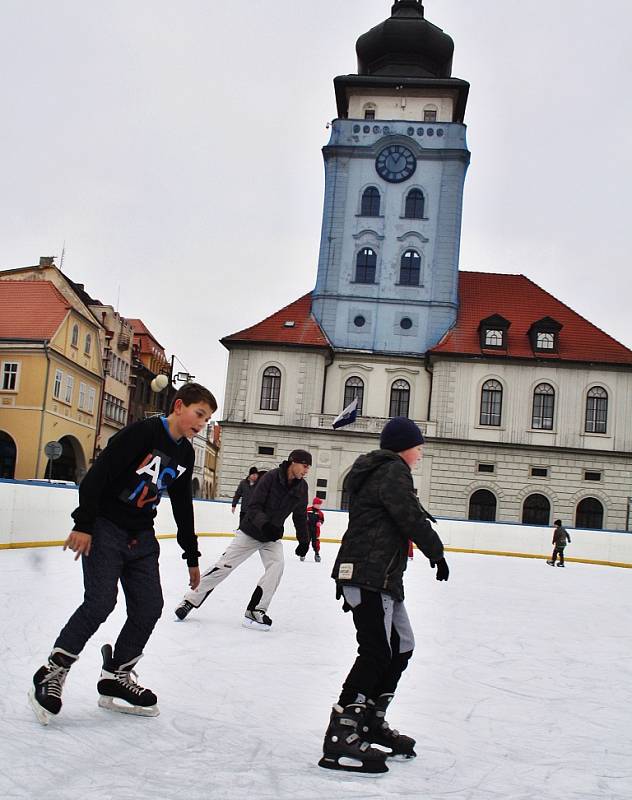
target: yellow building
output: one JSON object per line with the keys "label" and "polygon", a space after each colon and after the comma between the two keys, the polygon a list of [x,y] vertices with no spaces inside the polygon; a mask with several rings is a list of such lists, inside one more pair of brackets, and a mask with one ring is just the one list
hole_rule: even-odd
{"label": "yellow building", "polygon": [[[100,325],[91,313],[85,314],[50,281],[28,279],[8,280],[5,273],[0,283],[0,444],[0,477],[31,478],[51,477],[62,480],[80,481],[93,458],[103,383],[103,369],[99,339]],[[43,451],[48,442],[60,442],[62,456],[50,462]]]}

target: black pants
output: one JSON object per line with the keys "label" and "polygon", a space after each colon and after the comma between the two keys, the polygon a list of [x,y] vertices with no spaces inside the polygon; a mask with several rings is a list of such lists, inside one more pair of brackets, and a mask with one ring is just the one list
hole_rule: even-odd
{"label": "black pants", "polygon": [[358,645],[358,655],[343,685],[339,700],[340,705],[345,706],[355,701],[359,693],[367,699],[375,699],[385,693],[394,693],[402,673],[406,668],[414,648],[414,639],[404,604],[383,593],[352,587],[344,587],[345,605],[351,607]]}
{"label": "black pants", "polygon": [[557,555],[559,555],[560,564],[564,564],[564,546],[561,547],[556,545],[554,548],[552,555],[551,560],[555,563]]}
{"label": "black pants", "polygon": [[115,666],[121,666],[140,656],[162,612],[163,602],[158,563],[159,545],[152,530],[129,533],[104,518],[98,518],[95,523],[90,554],[82,557],[82,564],[85,590],[83,602],[71,617],[55,642],[55,646],[77,655],[115,607],[119,580],[124,593],[127,607],[127,618],[115,645],[113,658]]}

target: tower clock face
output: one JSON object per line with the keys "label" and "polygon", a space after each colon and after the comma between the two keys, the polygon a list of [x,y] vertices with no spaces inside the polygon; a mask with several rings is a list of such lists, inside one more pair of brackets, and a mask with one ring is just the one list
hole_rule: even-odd
{"label": "tower clock face", "polygon": [[397,183],[402,182],[410,178],[414,173],[416,169],[416,159],[412,152],[406,147],[402,145],[390,145],[381,150],[376,159],[375,165],[378,175],[388,182]]}

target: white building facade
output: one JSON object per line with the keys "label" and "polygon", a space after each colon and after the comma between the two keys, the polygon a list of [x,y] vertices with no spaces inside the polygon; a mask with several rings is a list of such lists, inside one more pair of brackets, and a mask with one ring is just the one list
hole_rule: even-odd
{"label": "white building facade", "polygon": [[[632,479],[632,352],[523,276],[458,271],[463,184],[469,159],[463,122],[469,84],[450,76],[453,44],[448,36],[424,19],[422,4],[413,0],[394,2],[391,18],[358,39],[359,74],[334,79],[339,118],[333,121],[331,140],[325,148],[325,199],[316,289],[259,323],[221,340],[230,351],[225,399],[218,497],[231,498],[236,485],[253,464],[265,469],[278,465],[295,446],[309,449],[314,457],[309,489],[332,508],[346,507],[345,478],[357,456],[377,447],[379,432],[390,416],[407,416],[418,422],[426,437],[425,456],[413,477],[419,495],[434,515],[544,525],[559,517],[570,526],[628,530]],[[333,431],[332,420],[356,396],[360,412],[354,425]]]}

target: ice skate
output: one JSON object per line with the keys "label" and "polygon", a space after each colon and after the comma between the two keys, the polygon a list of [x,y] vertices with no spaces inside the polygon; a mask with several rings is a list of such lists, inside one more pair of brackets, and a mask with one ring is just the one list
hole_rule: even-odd
{"label": "ice skate", "polygon": [[371,747],[369,741],[363,741],[361,734],[366,712],[366,705],[358,702],[344,707],[337,705],[333,707],[329,725],[325,735],[323,747],[323,755],[318,763],[322,768],[372,775],[378,775],[389,771],[386,762],[386,754],[378,749]]}
{"label": "ice skate", "polygon": [[555,562],[551,560],[547,560],[546,563],[551,566],[555,566]]}
{"label": "ice skate", "polygon": [[321,562],[321,557],[319,553],[317,553],[319,552],[315,553],[314,558],[315,562]]}
{"label": "ice skate", "polygon": [[258,609],[248,610],[245,613],[244,619],[242,623],[243,627],[249,628],[254,630],[269,631],[272,624],[272,620],[267,615],[264,610]]}
{"label": "ice skate", "polygon": [[363,734],[370,743],[386,750],[386,755],[400,760],[406,760],[416,757],[414,749],[416,742],[411,737],[401,734],[397,730],[391,729],[385,718],[386,710],[393,698],[393,694],[383,694],[375,701],[369,700],[367,704],[367,711],[365,723],[363,727]]}
{"label": "ice skate", "polygon": [[49,657],[47,664],[41,667],[33,676],[33,684],[28,694],[30,704],[39,722],[43,725],[48,725],[52,717],[58,714],[62,706],[62,691],[69,669],[79,656],[71,654],[60,648],[54,648]]}
{"label": "ice skate", "polygon": [[305,556],[301,556],[299,557],[301,562],[304,562],[305,560]]}
{"label": "ice skate", "polygon": [[141,657],[140,656],[123,665],[116,667],[113,662],[111,645],[107,644],[101,648],[103,660],[103,666],[100,679],[97,685],[99,696],[98,705],[102,708],[113,711],[142,716],[158,716],[157,697],[151,690],[144,688],[137,683],[137,675],[133,668]]}
{"label": "ice skate", "polygon": [[193,604],[186,600],[183,600],[177,607],[174,612],[176,616],[179,620],[183,621],[192,609],[196,608]]}
{"label": "ice skate", "polygon": [[557,564],[557,567],[563,567],[561,568],[565,567],[565,564],[560,562],[560,563]]}

